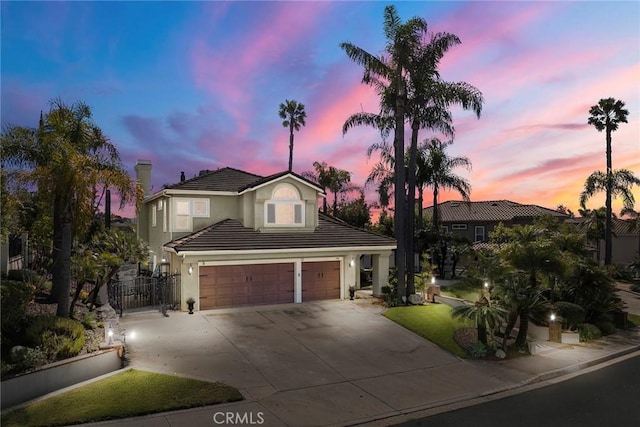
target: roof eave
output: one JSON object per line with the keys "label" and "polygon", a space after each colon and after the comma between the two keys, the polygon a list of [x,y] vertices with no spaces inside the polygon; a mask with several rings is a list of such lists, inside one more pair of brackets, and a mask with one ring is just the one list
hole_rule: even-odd
{"label": "roof eave", "polygon": [[334,252],[352,252],[367,253],[387,251],[391,251],[396,249],[398,245],[387,245],[383,246],[364,246],[342,247],[310,248],[297,248],[275,249],[266,250],[262,249],[250,250],[216,250],[194,251],[180,251],[171,247],[163,246],[163,250],[173,253],[183,257],[190,256],[202,256],[225,255],[237,255],[244,254],[249,255],[264,254],[303,253]]}

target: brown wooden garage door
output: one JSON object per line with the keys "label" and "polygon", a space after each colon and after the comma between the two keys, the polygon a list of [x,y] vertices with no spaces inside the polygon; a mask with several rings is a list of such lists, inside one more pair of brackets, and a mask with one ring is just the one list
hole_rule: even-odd
{"label": "brown wooden garage door", "polygon": [[330,299],[336,299],[340,298],[340,261],[328,261],[324,262],[302,262],[302,301],[308,301]]}
{"label": "brown wooden garage door", "polygon": [[277,264],[260,264],[200,267],[200,309],[283,303],[294,303],[294,263],[279,263]]}

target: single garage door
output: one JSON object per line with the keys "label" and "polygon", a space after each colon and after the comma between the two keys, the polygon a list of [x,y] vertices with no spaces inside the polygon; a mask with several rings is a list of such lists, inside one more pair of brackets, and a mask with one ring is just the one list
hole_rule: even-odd
{"label": "single garage door", "polygon": [[308,301],[330,299],[340,299],[340,261],[326,261],[324,262],[302,262],[302,301]]}
{"label": "single garage door", "polygon": [[294,303],[294,263],[279,263],[277,264],[260,264],[200,267],[200,309],[284,303]]}

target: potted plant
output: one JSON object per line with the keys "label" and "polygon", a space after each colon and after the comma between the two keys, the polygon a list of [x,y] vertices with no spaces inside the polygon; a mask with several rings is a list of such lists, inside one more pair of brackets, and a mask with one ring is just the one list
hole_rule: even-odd
{"label": "potted plant", "polygon": [[351,285],[350,287],[349,285],[349,290],[350,300],[354,300],[355,296],[355,286]]}
{"label": "potted plant", "polygon": [[187,302],[189,311],[189,314],[193,314],[193,311],[195,302],[194,298],[190,297],[189,297],[186,302]]}

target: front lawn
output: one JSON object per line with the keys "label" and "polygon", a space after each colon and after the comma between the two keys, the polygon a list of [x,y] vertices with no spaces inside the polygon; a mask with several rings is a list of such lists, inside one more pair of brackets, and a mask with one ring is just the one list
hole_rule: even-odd
{"label": "front lawn", "polygon": [[390,308],[384,312],[384,316],[404,327],[460,357],[465,358],[469,355],[454,341],[454,333],[458,328],[473,326],[470,321],[463,321],[451,318],[451,307],[444,304],[431,304],[420,306],[403,306]]}
{"label": "front lawn", "polygon": [[628,313],[627,318],[630,323],[633,323],[634,326],[640,326],[640,315],[632,314],[633,313]]}
{"label": "front lawn", "polygon": [[478,301],[481,289],[481,288],[473,284],[468,283],[461,281],[455,283],[451,285],[443,286],[440,289],[441,294],[443,295],[462,299],[467,301],[474,302]]}
{"label": "front lawn", "polygon": [[242,395],[237,389],[220,383],[212,383],[174,376],[134,370],[129,370],[47,399],[39,401],[3,415],[1,421],[1,426],[55,426],[84,423],[137,416],[154,413],[242,400]]}

